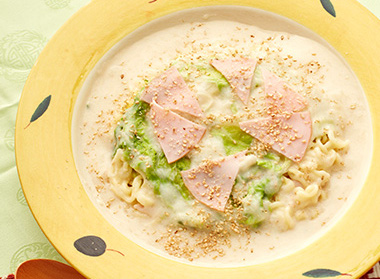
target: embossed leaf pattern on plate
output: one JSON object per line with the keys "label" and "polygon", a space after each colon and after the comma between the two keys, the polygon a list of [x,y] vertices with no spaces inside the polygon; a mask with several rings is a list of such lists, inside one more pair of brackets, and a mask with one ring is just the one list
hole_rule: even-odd
{"label": "embossed leaf pattern on plate", "polygon": [[117,250],[113,249],[107,249],[107,246],[105,241],[101,238],[97,236],[93,235],[87,235],[89,236],[85,236],[78,239],[74,242],[74,246],[77,250],[78,251],[88,256],[96,257],[99,256],[103,255],[106,251],[112,251],[118,253],[123,256],[124,256],[124,254]]}
{"label": "embossed leaf pattern on plate", "polygon": [[39,118],[45,113],[48,108],[50,104],[51,99],[51,95],[49,95],[40,103],[34,112],[31,118],[29,124],[24,128],[26,129],[31,123],[35,121]]}
{"label": "embossed leaf pattern on plate", "polygon": [[303,276],[313,278],[327,278],[341,276],[351,276],[350,274],[346,273],[341,273],[341,272],[329,269],[315,269],[306,272],[302,274]]}
{"label": "embossed leaf pattern on plate", "polygon": [[331,1],[332,0],[320,0],[321,3],[323,7],[328,13],[334,17],[336,17],[336,12],[334,7]]}

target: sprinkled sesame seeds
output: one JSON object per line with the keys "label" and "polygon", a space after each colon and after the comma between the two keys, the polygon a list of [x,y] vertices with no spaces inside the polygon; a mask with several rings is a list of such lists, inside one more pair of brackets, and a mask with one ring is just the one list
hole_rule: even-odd
{"label": "sprinkled sesame seeds", "polygon": [[[264,37],[268,39],[260,49],[260,33],[256,37],[247,35],[247,43],[246,50],[235,48],[236,38],[228,42],[223,42],[223,46],[214,51],[221,60],[227,57],[243,57],[254,47],[260,57],[260,66],[266,67],[288,82],[288,86],[309,99],[314,98],[312,103],[317,102],[319,97],[313,97],[323,93],[318,87],[319,80],[324,78],[321,71],[316,63],[313,61],[309,64],[295,55],[289,59],[286,47],[283,51],[280,47],[274,45],[282,40],[290,39],[283,35]],[[230,123],[237,126],[239,122],[246,120],[265,116],[273,110],[281,110],[273,105],[268,111],[259,106],[263,103],[265,93],[260,84],[251,93],[250,105],[244,106],[239,103],[237,105],[238,112],[232,116],[227,109],[221,113],[213,111],[211,115],[205,113],[205,118],[199,118],[193,122],[204,125],[222,126]],[[207,238],[206,244],[200,244],[196,247],[189,242],[185,242],[190,238],[200,236],[203,232],[195,232],[188,229],[188,231],[178,230],[182,226],[174,225],[170,233],[176,236],[181,235],[182,239],[173,239],[174,243],[166,237],[158,241],[161,245],[168,242],[169,247],[165,247],[173,256],[184,257],[191,261],[201,257],[207,257],[208,253],[214,253],[213,257],[220,257],[228,251],[222,244],[220,249],[215,248],[212,252],[207,247],[213,243],[211,236],[204,235],[199,238],[199,243],[204,243],[200,240]],[[186,65],[186,74],[190,74],[185,79],[194,94],[197,94],[198,87],[197,80],[203,76],[201,70],[193,69],[201,59],[207,59],[207,48],[212,46],[205,41],[202,45],[195,40],[192,47],[190,40],[186,39],[183,44],[188,44],[188,48],[189,52],[185,54],[181,53],[183,45],[178,45],[176,56],[187,62],[191,60],[185,55],[195,55],[190,65]],[[250,154],[254,154],[259,157],[263,155],[272,148],[268,145],[255,140],[249,150]],[[243,226],[231,224],[223,228],[229,233],[228,239],[237,235],[241,236],[246,228]],[[271,126],[270,133],[277,136],[271,144],[282,143],[282,150],[286,145],[286,140],[277,135],[280,133]],[[91,148],[101,135],[101,131],[89,138],[89,147],[86,151],[86,155],[92,155]],[[210,199],[214,197],[222,196],[217,187],[212,187],[205,183],[213,195],[208,197]],[[289,137],[289,142],[293,142],[300,137],[303,144],[308,143],[298,131],[294,131],[297,133],[293,137]],[[190,132],[187,138],[178,142],[185,150],[191,137]],[[201,143],[194,146],[193,152],[202,152],[204,145]],[[150,81],[154,75],[150,73],[141,76]],[[284,96],[281,94],[274,96],[274,100],[283,100]],[[151,63],[152,71],[156,71],[157,64]],[[136,129],[131,128],[131,138],[135,138],[132,134],[136,134]],[[291,71],[298,73],[305,73],[295,77]],[[232,216],[228,216],[228,221],[237,220]],[[163,137],[167,136],[167,131],[157,136]],[[311,173],[306,181],[313,181]],[[234,247],[238,250],[245,247],[241,245]],[[283,126],[284,130],[292,130],[292,128]],[[129,79],[130,75],[126,75],[123,82]],[[94,123],[101,124],[100,117]],[[150,167],[149,162],[144,161],[143,164]],[[96,166],[92,166],[95,174],[97,172]],[[113,122],[110,127],[111,133],[115,122]],[[127,86],[125,86],[125,94],[129,92]],[[229,211],[229,204],[227,204],[225,212]],[[156,239],[160,237],[158,231],[155,235]],[[208,177],[214,177],[214,174],[208,173]],[[255,251],[251,247],[247,250],[251,252]],[[164,95],[171,96],[170,92],[166,92]],[[166,212],[168,218],[172,213]],[[235,200],[235,207],[239,200]],[[119,97],[118,102],[124,99]],[[286,61],[281,58],[286,56]],[[305,77],[306,73],[311,76]],[[228,90],[223,89],[225,94]],[[231,142],[236,144],[235,139]],[[190,53],[191,47],[194,50]],[[278,127],[281,124],[275,123]],[[214,225],[214,222],[207,225]],[[285,117],[289,118],[291,116],[287,115]],[[129,154],[132,158],[134,154]],[[230,211],[235,211],[232,207]],[[187,257],[182,255],[187,253]],[[195,30],[199,27],[194,26]],[[319,98],[323,101],[324,97]],[[240,71],[244,72],[245,68]],[[219,50],[223,49],[223,53]],[[155,123],[151,126],[159,124]],[[295,204],[293,208],[297,208]]]}

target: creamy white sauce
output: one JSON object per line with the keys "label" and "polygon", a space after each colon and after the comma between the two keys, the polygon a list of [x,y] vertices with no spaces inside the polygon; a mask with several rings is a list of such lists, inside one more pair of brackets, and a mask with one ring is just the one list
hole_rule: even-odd
{"label": "creamy white sauce", "polygon": [[[360,83],[343,59],[323,40],[303,27],[291,21],[273,14],[254,9],[238,7],[210,7],[190,10],[162,18],[139,29],[124,39],[109,52],[98,64],[87,79],[80,93],[75,108],[72,129],[73,150],[78,173],[87,192],[94,204],[111,224],[136,243],[161,255],[189,263],[187,260],[170,257],[154,240],[159,237],[160,221],[130,213],[123,202],[117,200],[112,192],[104,186],[108,182],[102,180],[110,167],[113,149],[113,131],[123,111],[124,100],[132,100],[129,92],[138,92],[144,84],[144,79],[150,80],[159,74],[181,53],[196,45],[210,43],[215,45],[214,51],[228,55],[233,48],[237,48],[247,55],[254,54],[256,59],[263,58],[268,54],[260,48],[260,42],[272,36],[282,48],[282,55],[303,64],[315,59],[323,66],[318,75],[324,76],[323,81],[311,90],[310,96],[316,97],[324,91],[327,97],[321,102],[311,100],[309,108],[313,120],[322,118],[333,109],[338,123],[346,126],[341,131],[341,138],[350,140],[349,150],[343,157],[345,167],[333,174],[327,192],[329,197],[317,206],[320,213],[316,219],[301,221],[292,230],[281,232],[274,228],[264,226],[252,234],[251,244],[247,245],[243,240],[235,239],[226,255],[215,260],[211,258],[199,258],[193,264],[219,266],[236,266],[263,262],[284,256],[306,246],[320,237],[338,220],[353,201],[363,184],[369,167],[372,145],[372,135],[369,111]],[[231,103],[212,105],[202,93],[199,97],[202,108],[214,112],[225,112]],[[291,69],[283,77],[290,81],[297,91],[297,80],[302,77]],[[215,152],[222,152],[221,146],[207,137],[203,140],[214,146]],[[269,68],[275,64],[268,60],[261,64]],[[226,48],[219,46],[227,41],[230,46]],[[253,90],[252,94],[261,94]]]}

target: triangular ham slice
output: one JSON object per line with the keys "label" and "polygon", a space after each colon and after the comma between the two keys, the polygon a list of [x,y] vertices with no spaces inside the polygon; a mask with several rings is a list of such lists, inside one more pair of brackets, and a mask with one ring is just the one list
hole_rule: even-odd
{"label": "triangular ham slice", "polygon": [[157,104],[165,108],[168,108],[172,110],[184,112],[194,116],[198,117],[202,115],[202,111],[198,102],[196,98],[192,92],[191,92],[183,78],[175,67],[173,66],[159,76],[153,79],[145,89],[142,94],[141,99],[142,100],[148,103],[150,103],[154,100]]}
{"label": "triangular ham slice", "polygon": [[262,69],[262,73],[264,84],[265,91],[266,95],[266,100],[268,108],[268,114],[290,114],[294,112],[302,111],[307,105],[306,99],[301,95],[297,93],[293,90],[279,77],[265,69]]}
{"label": "triangular ham slice", "polygon": [[254,59],[247,58],[238,60],[236,59],[217,60],[215,59],[209,63],[224,76],[232,87],[233,92],[235,92],[244,104],[248,105],[252,80],[257,62]]}
{"label": "triangular ham slice", "polygon": [[151,104],[150,117],[154,128],[154,132],[169,163],[175,162],[186,155],[202,138],[206,130],[206,128],[193,122],[188,120],[173,112],[160,106],[153,101]]}
{"label": "triangular ham slice", "polygon": [[219,160],[215,161],[206,160],[203,164],[196,168],[180,172],[186,186],[195,198],[200,202],[213,209],[223,212],[233,187],[237,175],[239,170],[239,162],[242,156],[241,153],[229,156]]}
{"label": "triangular ham slice", "polygon": [[311,137],[312,130],[310,113],[308,112],[303,112],[295,113],[289,116],[283,116],[279,115],[274,117],[269,117],[250,120],[239,123],[241,129],[283,155],[296,162],[301,161],[305,153]]}

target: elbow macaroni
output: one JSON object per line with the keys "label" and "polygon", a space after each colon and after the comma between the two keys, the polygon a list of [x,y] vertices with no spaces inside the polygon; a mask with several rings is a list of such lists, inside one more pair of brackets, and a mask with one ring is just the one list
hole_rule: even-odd
{"label": "elbow macaroni", "polygon": [[282,203],[276,202],[272,203],[273,214],[271,221],[278,224],[280,228],[284,230],[291,229],[294,225],[295,220],[312,219],[316,217],[319,213],[314,206],[327,197],[327,193],[325,189],[330,179],[329,171],[335,166],[340,164],[342,161],[339,151],[348,147],[348,141],[344,141],[336,137],[334,130],[330,127],[324,129],[324,134],[316,138],[310,143],[310,147],[302,161],[298,164],[294,164],[288,169],[287,176],[283,178],[283,185],[277,196],[277,200],[282,201]]}
{"label": "elbow macaroni", "polygon": [[[281,230],[285,231],[294,228],[296,220],[311,219],[315,218],[319,213],[313,208],[320,201],[326,198],[327,194],[325,188],[330,179],[329,169],[342,162],[341,157],[338,151],[348,147],[348,142],[340,140],[332,129],[327,128],[323,135],[316,138],[310,143],[310,146],[303,160],[298,164],[293,164],[288,170],[287,175],[282,178],[282,186],[280,191],[270,206],[272,213],[269,219],[270,222],[275,224]],[[148,182],[143,176],[132,169],[125,160],[123,156],[123,150],[119,149],[113,158],[109,176],[111,184],[111,190],[121,199],[130,204],[139,204],[144,207],[149,207],[154,205],[156,199]]]}
{"label": "elbow macaroni", "polygon": [[111,184],[111,190],[121,199],[130,204],[135,203],[139,203],[144,207],[148,207],[153,205],[155,199],[148,183],[144,177],[140,174],[137,174],[128,164],[123,157],[123,150],[118,149],[112,161],[111,168],[109,176]]}

